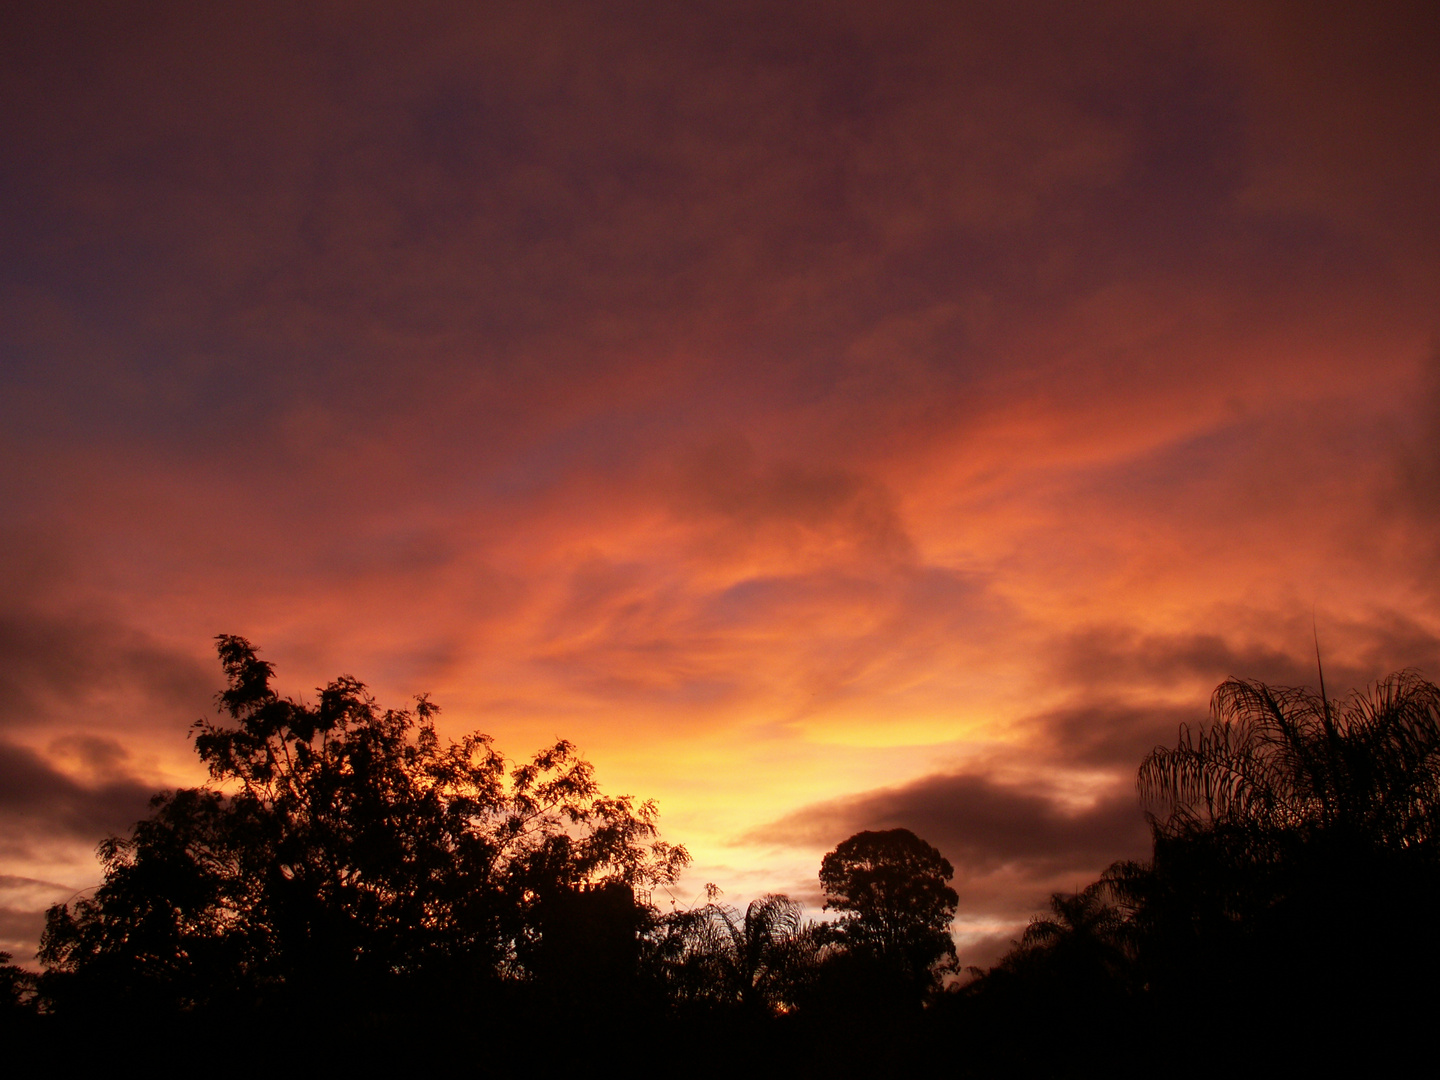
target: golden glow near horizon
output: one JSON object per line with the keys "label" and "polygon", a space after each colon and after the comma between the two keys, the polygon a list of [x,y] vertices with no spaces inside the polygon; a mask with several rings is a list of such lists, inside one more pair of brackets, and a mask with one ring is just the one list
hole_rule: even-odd
{"label": "golden glow near horizon", "polygon": [[448,733],[483,729],[514,759],[560,736],[586,751],[606,791],[658,799],[664,833],[696,856],[680,904],[714,880],[732,901],[783,889],[816,906],[819,857],[854,830],[908,825],[956,864],[963,960],[983,963],[1052,889],[1072,888],[1145,845],[1133,768],[1231,674],[1287,683],[1310,680],[1317,629],[1330,683],[1355,685],[1407,665],[1440,671],[1435,508],[1440,505],[1437,136],[1433,26],[1405,4],[1321,17],[1264,4],[1264,19],[1219,5],[1058,5],[1024,17],[905,2],[744,11],[701,5],[679,22],[578,7],[295,15],[307,33],[270,32],[279,8],[246,15],[177,10],[139,26],[28,16],[2,47],[0,153],[12,215],[0,301],[7,350],[0,376],[3,598],[0,614],[0,898],[16,955],[31,955],[43,905],[95,880],[94,842],[142,814],[147,791],[203,780],[185,735],[221,682],[210,639],[235,632],[256,642],[291,695],[354,673],[388,706],[431,692]]}

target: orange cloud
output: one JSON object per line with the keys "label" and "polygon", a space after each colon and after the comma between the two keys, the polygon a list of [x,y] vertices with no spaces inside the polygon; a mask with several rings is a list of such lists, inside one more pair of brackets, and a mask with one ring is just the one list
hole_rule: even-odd
{"label": "orange cloud", "polygon": [[[967,874],[969,933],[992,934],[1065,875],[1091,873],[1133,839],[1121,822],[1128,769],[1229,674],[1308,679],[1314,622],[1336,681],[1357,683],[1407,664],[1436,666],[1433,359],[1436,213],[1433,35],[1410,4],[1320,15],[1288,5],[1030,4],[1017,11],[918,2],[895,5],[667,5],[307,10],[252,4],[243,16],[163,6],[138,23],[99,6],[82,18],[32,11],[1,42],[0,187],[9,206],[0,289],[0,496],[8,507],[0,566],[0,731],[46,822],[4,868],[13,877],[57,882],[85,863],[83,831],[112,827],[110,788],[194,780],[184,729],[210,706],[215,632],[252,637],[297,694],[351,671],[389,703],[432,690],[450,730],[484,728],[516,755],[563,734],[595,756],[605,786],[660,798],[671,832],[699,855],[696,871],[739,893],[808,888],[832,832],[892,822],[917,806]],[[823,821],[801,844],[757,839],[770,822]],[[1032,865],[991,840],[1017,829],[1042,838]],[[112,742],[127,752],[120,772],[95,772]]]}

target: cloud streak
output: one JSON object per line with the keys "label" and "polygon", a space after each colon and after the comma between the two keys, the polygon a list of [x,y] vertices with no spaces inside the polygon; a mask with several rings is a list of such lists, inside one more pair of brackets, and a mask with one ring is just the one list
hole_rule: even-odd
{"label": "cloud streak", "polygon": [[[675,836],[702,856],[696,874],[802,883],[845,828],[912,821],[964,865],[975,916],[1000,921],[1134,847],[1127,786],[1141,755],[1195,718],[1226,675],[1309,682],[1317,626],[1329,683],[1356,685],[1408,664],[1436,673],[1434,295],[1440,280],[1436,26],[1425,4],[1318,13],[1293,4],[1027,3],[1008,9],[911,0],[896,4],[513,4],[310,7],[257,2],[240,14],[160,3],[142,21],[106,4],[17,12],[0,44],[0,246],[0,500],[0,734],[13,787],[11,876],[69,881],[78,863],[46,845],[91,846],[146,789],[200,778],[181,732],[212,705],[216,632],[254,639],[296,696],[350,671],[395,705],[432,690],[449,730],[487,729],[514,754],[566,735],[595,757],[607,787],[659,797]],[[785,821],[795,843],[735,844]]]}
{"label": "cloud streak", "polygon": [[1079,802],[1032,783],[1023,786],[1004,782],[979,772],[928,776],[898,787],[805,807],[748,835],[747,842],[824,850],[858,831],[908,828],[937,846],[956,868],[955,886],[961,897],[961,924],[1014,921],[1042,904],[1049,891],[1083,886],[1114,860],[1144,856],[1150,836],[1131,785],[1105,785]]}
{"label": "cloud streak", "polygon": [[83,840],[124,831],[143,815],[152,790],[149,784],[121,770],[126,754],[120,746],[91,739],[75,748],[95,777],[92,783],[81,783],[57,769],[36,752],[14,744],[0,742],[0,815],[9,821],[5,846],[7,858],[26,853],[29,845],[46,836]]}

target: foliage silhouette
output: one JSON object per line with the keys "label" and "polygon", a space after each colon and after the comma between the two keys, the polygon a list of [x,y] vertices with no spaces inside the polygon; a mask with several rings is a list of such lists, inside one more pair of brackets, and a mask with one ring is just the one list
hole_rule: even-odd
{"label": "foliage silhouette", "polygon": [[[234,1036],[233,1018],[265,1012],[271,1039],[368,1027],[410,1031],[418,1020],[450,1016],[481,1032],[495,1069],[583,1059],[642,1024],[654,1059],[700,1052],[710,1072],[752,1070],[833,1076],[952,1068],[957,1045],[969,1075],[1030,1075],[1072,1072],[1201,1074],[1232,1066],[1237,1043],[1248,1045],[1246,1069],[1284,1071],[1346,1059],[1375,1068],[1384,1050],[1424,1049],[1436,999],[1430,976],[1440,964],[1440,923],[1426,917],[1440,895],[1440,688],[1405,671],[1337,704],[1320,692],[1229,680],[1215,691],[1212,720],[1147,756],[1136,777],[1155,841],[1150,860],[1117,863],[1083,891],[1054,894],[999,965],[945,994],[941,976],[954,969],[952,865],[908,829],[856,833],[823,858],[819,877],[836,923],[807,923],[788,896],[764,895],[741,912],[709,893],[703,906],[659,915],[649,890],[673,882],[688,856],[657,838],[654,805],[602,796],[589,766],[563,741],[514,766],[482,735],[442,743],[431,703],[382,712],[354,678],[335,680],[308,706],[274,693],[272,670],[242,638],[220,637],[222,719],[193,728],[210,784],[160,795],[130,836],[101,844],[105,880],[88,899],[50,909],[40,955],[48,970],[38,980],[0,960],[0,1016],[11,1031],[36,1033],[58,1017],[122,1016],[114,1038],[136,1038],[135,1014],[210,1018],[199,1048]],[[397,1061],[424,1049],[396,1038]],[[313,1057],[330,1065],[331,1043],[316,1043]],[[1177,1061],[1171,1033],[1191,1032]],[[430,1057],[460,1062],[453,1045]]]}
{"label": "foliage silhouette", "polygon": [[876,832],[864,831],[846,839],[823,858],[819,877],[826,896],[825,908],[843,912],[835,927],[851,963],[862,959],[921,995],[935,988],[943,974],[953,968],[956,954],[949,930],[958,904],[958,895],[949,885],[954,869],[939,851],[906,828]]}
{"label": "foliage silhouette", "polygon": [[1440,824],[1440,688],[1409,671],[1391,675],[1366,694],[1354,693],[1341,707],[1308,688],[1273,688],[1253,681],[1229,680],[1218,687],[1212,703],[1213,723],[1195,730],[1182,727],[1176,748],[1157,748],[1141,765],[1138,784],[1160,834],[1170,836],[1198,827],[1239,828],[1268,834],[1291,829],[1348,833],[1370,844],[1401,850],[1431,848]]}
{"label": "foliage silhouette", "polygon": [[[1136,781],[1151,822],[1154,846],[1150,861],[1117,863],[1078,895],[1052,897],[1052,918],[1035,920],[1005,960],[966,988],[970,1022],[981,1015],[995,1032],[1015,1035],[1018,1016],[1050,1015],[1071,1050],[1099,1039],[1165,1052],[1164,1030],[1190,1030],[1186,1061],[1173,1067],[1199,1074],[1233,1064],[1236,1045],[1249,1045],[1247,1069],[1281,1071],[1346,1061],[1373,1069],[1422,1043],[1437,996],[1431,976],[1440,960],[1440,926],[1426,916],[1440,896],[1440,688],[1411,672],[1397,673],[1337,704],[1321,691],[1230,679],[1215,690],[1210,724],[1182,728],[1176,746],[1156,748],[1141,765]],[[1058,1067],[1058,1061],[1032,1049],[1030,1063],[1039,1069]]]}
{"label": "foliage silhouette", "polygon": [[100,846],[105,878],[92,897],[50,909],[41,947],[48,994],[61,1006],[122,999],[138,1007],[188,1009],[295,999],[318,1011],[359,1001],[374,1009],[440,996],[452,1001],[496,982],[556,982],[561,950],[569,963],[607,972],[636,962],[638,933],[651,917],[648,889],[672,881],[689,859],[684,849],[656,839],[655,805],[601,794],[590,766],[563,740],[512,768],[483,734],[443,743],[435,730],[436,707],[422,696],[413,710],[379,710],[361,682],[346,675],[324,688],[314,706],[279,697],[271,687],[273,670],[242,637],[216,639],[228,686],[217,698],[228,722],[196,722],[195,747],[211,773],[211,786],[160,795],[129,838],[110,838]]}
{"label": "foliage silhouette", "polygon": [[963,1009],[951,1008],[952,1037],[962,1038],[973,1050],[972,1066],[986,1075],[1087,1075],[1086,1062],[1106,1062],[1095,1074],[1128,1075],[1124,1060],[1115,1053],[1119,1048],[1136,1048],[1145,1041],[1142,989],[1137,979],[1132,923],[1112,884],[1104,879],[1074,893],[1052,893],[1048,914],[1034,917],[1010,952],[990,971],[970,970],[977,977],[954,995]]}
{"label": "foliage silhouette", "polygon": [[778,1014],[794,1008],[818,962],[825,942],[824,927],[802,920],[800,906],[783,894],[769,894],[750,902],[743,914],[733,907],[717,903],[718,889],[708,885],[706,905],[673,912],[663,918],[659,949],[674,1000],[680,1003],[739,1009],[762,1015]]}
{"label": "foliage silhouette", "polygon": [[1103,879],[1074,893],[1053,892],[1049,903],[1051,915],[1033,917],[1019,943],[1019,954],[1032,960],[1043,957],[1046,963],[1099,983],[1117,981],[1130,965],[1133,946],[1130,921],[1113,900],[1113,883]]}
{"label": "foliage silhouette", "polygon": [[[1315,985],[1328,985],[1336,962],[1348,965],[1352,973],[1396,985],[1410,963],[1376,946],[1375,934],[1398,912],[1430,906],[1440,885],[1440,688],[1411,672],[1400,672],[1336,705],[1323,692],[1229,679],[1215,691],[1212,724],[1195,730],[1183,728],[1175,748],[1157,748],[1140,767],[1138,785],[1151,814],[1156,848],[1150,865],[1120,864],[1108,873],[1132,908],[1152,980],[1161,990],[1232,983],[1241,971],[1248,989],[1310,1002]],[[1408,954],[1432,953],[1440,943],[1434,927],[1415,926]]]}
{"label": "foliage silhouette", "polygon": [[7,1016],[27,1009],[33,1000],[35,993],[35,978],[33,974],[12,963],[12,954],[0,950],[0,1016]]}

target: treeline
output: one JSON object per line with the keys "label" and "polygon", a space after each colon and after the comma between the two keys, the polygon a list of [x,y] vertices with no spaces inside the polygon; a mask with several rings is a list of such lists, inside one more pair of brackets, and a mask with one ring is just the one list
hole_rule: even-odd
{"label": "treeline", "polygon": [[[1166,1072],[1292,1073],[1346,1064],[1383,1072],[1411,1066],[1411,1055],[1430,1053],[1440,941],[1440,687],[1404,671],[1339,704],[1320,692],[1229,679],[1213,695],[1211,723],[1181,730],[1177,746],[1155,750],[1139,768],[1138,785],[1152,825],[1153,853],[1149,861],[1116,863],[1084,891],[1052,896],[1050,914],[1036,918],[1008,956],[962,991],[970,1016],[1012,1036],[1031,1017],[1044,1016],[1051,1038],[1030,1057],[1054,1064],[1059,1047],[1137,1075],[1164,1061]],[[1024,1056],[1024,1040],[1003,1052]]]}
{"label": "treeline", "polygon": [[[152,1035],[207,1047],[246,1032],[320,1062],[358,1054],[498,1071],[621,1053],[629,1060],[714,1074],[740,1068],[807,1075],[896,1075],[939,1065],[963,1075],[1196,1073],[1246,1063],[1283,1070],[1309,1061],[1402,1052],[1423,1043],[1437,998],[1431,974],[1439,957],[1440,687],[1404,672],[1339,705],[1321,693],[1230,680],[1216,691],[1213,719],[1146,758],[1138,777],[1155,836],[1151,860],[1117,864],[1080,893],[1057,896],[994,969],[958,973],[949,928],[957,903],[951,865],[908,830],[856,834],[825,857],[819,876],[835,921],[808,923],[788,897],[767,895],[742,912],[719,901],[663,912],[653,900],[688,864],[685,850],[658,839],[654,805],[602,794],[588,765],[564,742],[513,766],[481,734],[442,743],[427,699],[411,710],[380,710],[357,680],[338,679],[310,706],[275,694],[272,669],[243,638],[220,638],[222,721],[197,723],[193,736],[213,784],[160,795],[129,837],[103,843],[104,880],[91,896],[49,911],[38,978],[6,965],[0,987],[8,1030],[36,1046]],[[1183,1030],[1186,1053],[1168,1057]]]}

